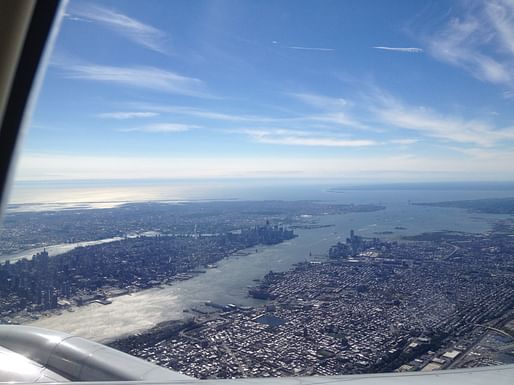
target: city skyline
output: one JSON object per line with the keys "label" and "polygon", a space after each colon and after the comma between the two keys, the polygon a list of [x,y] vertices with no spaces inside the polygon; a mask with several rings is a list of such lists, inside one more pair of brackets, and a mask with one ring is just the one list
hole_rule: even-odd
{"label": "city skyline", "polygon": [[452,4],[398,1],[393,3],[327,2],[265,2],[206,1],[98,2],[71,1],[67,8],[28,133],[21,150],[16,180],[227,178],[334,178],[361,181],[511,180],[514,173],[514,126],[512,122],[514,97],[514,6],[506,1],[493,1],[486,4],[458,2]]}

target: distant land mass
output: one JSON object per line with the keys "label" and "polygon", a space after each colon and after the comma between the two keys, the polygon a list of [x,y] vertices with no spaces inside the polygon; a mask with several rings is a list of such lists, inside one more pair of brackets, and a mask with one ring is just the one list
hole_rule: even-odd
{"label": "distant land mass", "polygon": [[0,227],[0,256],[40,247],[64,243],[84,242],[119,237],[124,237],[128,234],[140,234],[146,231],[151,231],[169,235],[208,234],[223,233],[262,224],[268,220],[274,223],[303,226],[310,216],[321,215],[336,215],[359,212],[371,212],[385,209],[385,206],[370,204],[344,204],[309,201],[208,201],[204,202],[144,202],[125,204],[111,208],[77,209],[69,210],[7,213]]}
{"label": "distant land mass", "polygon": [[514,214],[514,197],[510,197],[508,198],[498,198],[482,199],[472,200],[450,201],[423,203],[413,203],[414,205],[438,207],[447,207],[468,209],[473,212],[489,214]]}
{"label": "distant land mass", "polygon": [[329,192],[338,193],[343,193],[348,191],[365,190],[369,191],[384,190],[408,190],[439,191],[512,191],[514,188],[514,182],[430,182],[420,182],[418,183],[409,182],[405,183],[397,183],[367,184],[336,186],[328,189]]}
{"label": "distant land mass", "polygon": [[466,238],[469,234],[462,232],[457,231],[443,230],[444,231],[427,232],[420,234],[407,236],[403,236],[402,239],[410,241],[427,241],[433,242],[456,241],[461,241]]}

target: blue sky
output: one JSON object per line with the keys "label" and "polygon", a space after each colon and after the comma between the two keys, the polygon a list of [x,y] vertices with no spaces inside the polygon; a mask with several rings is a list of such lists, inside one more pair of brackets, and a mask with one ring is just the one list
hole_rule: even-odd
{"label": "blue sky", "polygon": [[227,1],[215,0],[127,1],[71,1],[67,6],[32,121],[23,144],[16,180],[188,178],[322,178],[355,181],[513,180],[514,171],[514,4],[510,1],[469,2],[413,1],[305,1],[293,0]]}

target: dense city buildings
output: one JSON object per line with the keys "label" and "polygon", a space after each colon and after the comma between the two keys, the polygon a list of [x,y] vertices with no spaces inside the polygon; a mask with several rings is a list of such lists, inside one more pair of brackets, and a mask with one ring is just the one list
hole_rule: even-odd
{"label": "dense city buildings", "polygon": [[[153,342],[151,338],[118,341],[114,346],[172,369],[200,378],[218,378],[304,375],[322,375],[392,371],[432,370],[446,368],[467,351],[488,328],[514,318],[511,310],[514,304],[514,238],[502,233],[500,225],[497,232],[486,235],[462,234],[452,242],[444,241],[388,242],[360,239],[352,233],[345,244],[336,245],[329,261],[320,263],[303,263],[285,273],[270,272],[250,294],[269,300],[265,306],[254,308],[225,307],[223,312],[200,316],[192,323],[188,323],[180,332]],[[491,364],[491,360],[483,359],[480,364]],[[340,256],[336,250],[344,250]]]}
{"label": "dense city buildings", "polygon": [[193,277],[190,273],[201,272],[200,268],[204,268],[239,250],[263,244],[268,245],[276,244],[295,237],[293,230],[267,224],[224,234],[169,236],[142,236],[85,247],[80,247],[60,255],[51,257],[44,251],[35,255],[31,260],[23,259],[13,263],[8,262],[0,266],[0,317],[8,317],[23,312],[29,315],[39,311],[64,307],[74,304],[81,305],[95,301],[107,303],[107,298],[130,291],[148,288],[173,281]]}
{"label": "dense city buildings", "polygon": [[[245,289],[255,306],[210,301],[208,291],[203,302],[183,310],[184,319],[165,322],[135,335],[119,337],[110,342],[112,346],[163,366],[199,378],[217,378],[347,374],[393,371],[425,371],[513,363],[514,317],[514,223],[511,218],[495,219],[490,231],[481,233],[441,230],[387,239],[378,237],[393,231],[375,232],[376,237],[365,237],[350,229],[344,236],[337,236],[329,222],[317,219],[353,212],[374,212],[384,207],[376,205],[342,205],[271,201],[266,202],[220,202],[186,204],[135,204],[107,210],[81,210],[35,215],[41,222],[25,226],[14,214],[8,233],[20,233],[19,241],[11,239],[13,249],[20,250],[27,247],[31,228],[39,228],[39,238],[48,233],[59,239],[58,227],[52,227],[53,215],[65,220],[61,226],[73,228],[74,239],[95,239],[94,223],[107,225],[109,218],[122,224],[118,234],[110,230],[102,236],[120,235],[118,239],[74,249],[54,257],[43,251],[29,258],[0,264],[0,322],[21,323],[52,313],[94,303],[109,305],[114,297],[150,288],[176,284],[217,267],[218,262],[231,255],[254,257],[243,249],[282,244],[300,235],[332,233],[339,241],[326,249],[325,255],[312,256],[310,250],[303,250],[310,258],[282,271],[270,271]],[[504,212],[506,202],[479,204]],[[404,231],[403,224],[395,224],[394,230]],[[74,214],[82,219],[71,225]],[[152,228],[148,223],[159,217]]]}

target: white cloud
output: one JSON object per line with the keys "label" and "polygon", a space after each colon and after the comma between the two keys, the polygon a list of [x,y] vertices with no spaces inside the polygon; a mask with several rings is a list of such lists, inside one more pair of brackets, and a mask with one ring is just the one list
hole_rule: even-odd
{"label": "white cloud", "polygon": [[140,118],[145,118],[154,117],[159,115],[160,114],[156,112],[132,111],[127,111],[125,112],[113,112],[101,113],[97,115],[98,117],[103,118],[123,120],[127,119]]}
{"label": "white cloud", "polygon": [[154,124],[131,128],[121,129],[118,131],[125,132],[132,132],[139,131],[137,132],[159,133],[173,133],[189,131],[190,129],[199,128],[199,126],[195,125],[176,123],[158,123]]}
{"label": "white cloud", "polygon": [[441,116],[431,110],[423,108],[407,108],[401,105],[394,106],[390,106],[377,110],[378,117],[387,124],[405,129],[418,131],[423,134],[440,139],[448,140],[463,143],[473,143],[485,146],[493,145],[494,139],[485,134],[490,131],[485,125],[478,122],[460,120],[452,117]]}
{"label": "white cloud", "polygon": [[379,144],[372,140],[348,139],[349,140],[342,139],[330,138],[308,137],[285,136],[281,137],[272,137],[265,136],[257,138],[257,141],[261,143],[272,144],[303,146],[328,147],[365,147]]}
{"label": "white cloud", "polygon": [[376,129],[369,126],[358,119],[349,115],[348,113],[340,112],[336,112],[332,113],[327,113],[307,115],[297,118],[297,121],[310,121],[326,123],[334,125],[339,128],[358,129],[362,130],[379,131],[383,131],[380,129]]}
{"label": "white cloud", "polygon": [[366,147],[380,144],[374,140],[362,139],[355,139],[328,132],[322,133],[315,131],[280,129],[268,129],[245,129],[231,132],[246,134],[253,140],[259,143],[270,144],[276,144],[292,146],[330,147]]}
{"label": "white cloud", "polygon": [[397,47],[379,46],[375,46],[371,48],[380,50],[393,51],[399,52],[416,53],[422,53],[424,49],[413,47]]}
{"label": "white cloud", "polygon": [[497,128],[487,122],[476,120],[465,119],[460,117],[452,116],[439,113],[429,108],[417,106],[412,106],[405,104],[386,93],[382,93],[376,96],[378,105],[372,110],[381,123],[405,129],[416,131],[422,135],[452,142],[473,144],[481,146],[490,147],[501,141],[514,139],[514,127]]}
{"label": "white cloud", "polygon": [[300,116],[291,120],[296,122],[301,121],[312,121],[332,124],[340,127],[342,126],[354,129],[359,129],[370,130],[370,127],[361,121],[351,116],[349,110],[354,104],[343,98],[332,97],[311,93],[288,93],[288,95],[310,106],[317,108],[322,111],[322,113],[312,114]]}
{"label": "white cloud", "polygon": [[162,53],[166,53],[166,34],[160,30],[152,26],[118,12],[98,5],[88,4],[72,5],[68,18],[72,20],[85,20],[94,22],[104,26],[112,30],[131,41],[151,50]]}
{"label": "white cloud", "polygon": [[250,125],[270,125],[272,129],[278,126],[283,127],[287,125],[291,127],[298,127],[316,129],[326,129],[334,131],[340,131],[343,129],[357,129],[380,131],[382,130],[372,128],[352,117],[339,107],[350,106],[351,103],[342,98],[334,98],[316,94],[308,94],[286,93],[290,96],[322,111],[308,114],[301,112],[302,113],[288,112],[289,116],[279,117],[275,117],[263,115],[250,115],[238,113],[228,113],[194,107],[184,106],[178,106],[144,103],[134,103],[128,104],[128,108],[141,108],[145,110],[158,112],[164,114],[168,113],[174,115],[178,114],[208,121],[221,121],[231,125],[239,124]]}
{"label": "white cloud", "polygon": [[204,83],[199,79],[183,76],[171,71],[167,71],[154,67],[126,67],[108,66],[84,64],[68,64],[60,63],[59,65],[67,78],[89,80],[104,82],[114,83],[126,86],[141,88],[170,93],[194,96],[208,96],[204,91]]}
{"label": "white cloud", "polygon": [[[253,140],[263,143],[305,146],[360,147],[383,144],[411,145],[423,138],[435,138],[440,141],[464,144],[472,144],[483,147],[492,147],[503,141],[514,140],[514,127],[498,127],[490,122],[443,113],[427,107],[407,104],[374,86],[373,90],[363,94],[361,102],[349,102],[345,99],[309,93],[288,93],[288,95],[310,106],[317,108],[320,112],[307,114],[290,112],[289,117],[274,117],[257,115],[229,114],[192,107],[143,104],[140,108],[161,113],[182,114],[191,118],[205,119],[202,125],[210,128],[210,121],[221,121],[226,123],[222,131],[249,135]],[[371,138],[368,134],[365,139],[356,137],[357,130],[376,133]],[[410,138],[414,130],[420,137]],[[407,138],[393,139],[404,134]],[[276,127],[288,127],[287,131]],[[358,111],[353,110],[354,105],[358,106]],[[214,129],[220,129],[214,124]]]}
{"label": "white cloud", "polygon": [[194,107],[182,106],[151,105],[147,105],[152,109],[156,111],[189,116],[205,119],[209,119],[222,121],[233,122],[251,122],[262,121],[263,118],[258,116],[245,115],[241,114],[230,114],[207,110]]}
{"label": "white cloud", "polygon": [[463,3],[468,6],[464,11],[464,15],[459,18],[453,18],[441,29],[427,39],[430,54],[439,60],[461,68],[480,80],[496,84],[506,84],[512,86],[514,79],[512,68],[514,67],[514,3],[507,1],[495,0],[481,3]]}
{"label": "white cloud", "polygon": [[392,139],[394,140],[389,140],[389,143],[393,144],[404,145],[410,145],[419,142],[419,140],[417,139]]}
{"label": "white cloud", "polygon": [[[334,124],[339,126],[344,125],[348,125],[357,128],[365,128],[365,126],[359,122],[351,119],[343,112],[333,112],[310,114],[299,114],[288,117],[274,117],[259,115],[233,114],[185,106],[172,106],[141,103],[131,105],[131,107],[138,107],[161,113],[179,114],[197,118],[235,123],[243,123],[247,124],[251,123],[260,124],[293,124],[318,122]],[[344,99],[334,99],[317,95],[320,107],[324,98],[328,102],[332,101],[333,105],[327,107],[334,107],[335,104],[342,103]],[[311,99],[310,105],[315,105]]]}
{"label": "white cloud", "polygon": [[514,55],[514,2],[506,0],[500,0],[498,1],[489,1],[484,3],[485,8],[485,12],[495,29],[499,42],[509,53]]}
{"label": "white cloud", "polygon": [[88,22],[88,23],[93,21],[87,19],[75,16],[73,16],[70,14],[65,12],[63,15],[63,17],[69,20],[74,21]]}
{"label": "white cloud", "polygon": [[289,46],[285,48],[296,50],[315,51],[328,52],[336,51],[335,50],[334,48],[319,47],[315,47],[297,46]]}
{"label": "white cloud", "polygon": [[338,110],[348,107],[348,101],[343,98],[331,97],[326,96],[317,94],[309,93],[289,93],[288,95],[305,103],[306,104],[323,109],[333,109]]}

